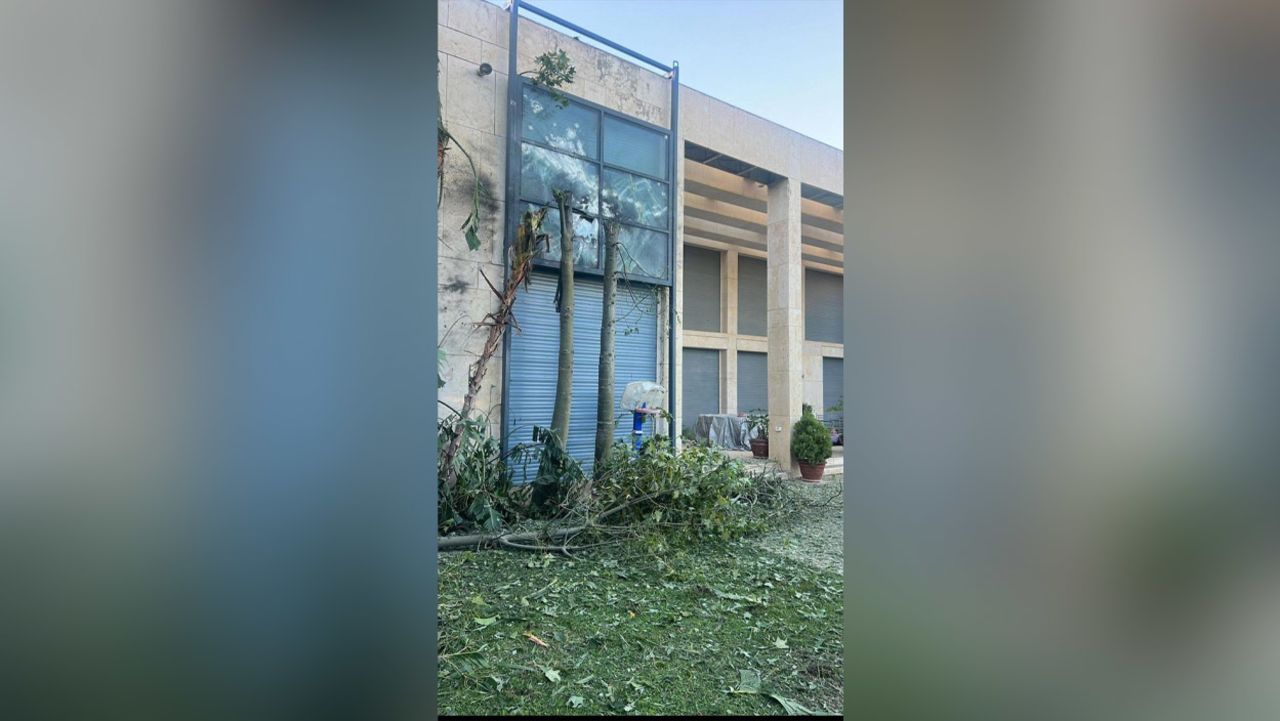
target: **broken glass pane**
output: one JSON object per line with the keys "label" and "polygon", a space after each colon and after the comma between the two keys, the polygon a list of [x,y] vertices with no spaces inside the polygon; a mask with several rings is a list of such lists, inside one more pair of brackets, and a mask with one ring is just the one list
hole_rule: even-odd
{"label": "broken glass pane", "polygon": [[574,153],[594,159],[598,157],[599,112],[582,106],[571,104],[566,107],[562,106],[544,91],[525,86],[523,90],[523,137],[549,146],[556,149]]}
{"label": "broken glass pane", "polygon": [[575,207],[595,216],[598,211],[598,196],[599,184],[596,165],[564,154],[550,151],[524,143],[522,147],[521,185],[521,196],[528,200],[554,206],[556,202],[553,194],[553,190],[570,190],[573,194]]}
{"label": "broken glass pane", "polygon": [[605,168],[603,172],[604,186],[601,201],[603,212],[607,217],[617,217],[625,222],[664,228],[668,226],[668,188],[667,184],[630,174]]}

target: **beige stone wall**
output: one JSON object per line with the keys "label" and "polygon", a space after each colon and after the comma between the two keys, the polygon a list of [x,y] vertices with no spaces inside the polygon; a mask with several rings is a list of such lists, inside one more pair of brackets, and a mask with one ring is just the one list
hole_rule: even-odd
{"label": "beige stone wall", "polygon": [[[443,200],[439,210],[438,243],[439,341],[446,354],[440,400],[456,408],[460,406],[467,387],[469,372],[483,345],[486,333],[477,323],[497,306],[481,274],[500,284],[503,273],[502,259],[505,185],[504,180],[507,23],[502,9],[483,2],[454,2],[450,0],[439,4],[439,74],[443,116],[447,127],[471,155],[490,196],[484,205],[479,232],[481,248],[469,250],[460,228],[470,209],[472,180],[469,165],[457,147],[448,151],[444,167]],[[491,361],[477,405],[480,412],[491,412],[497,429],[501,382],[501,353]],[[476,71],[481,62],[491,63],[495,72],[482,78]]]}

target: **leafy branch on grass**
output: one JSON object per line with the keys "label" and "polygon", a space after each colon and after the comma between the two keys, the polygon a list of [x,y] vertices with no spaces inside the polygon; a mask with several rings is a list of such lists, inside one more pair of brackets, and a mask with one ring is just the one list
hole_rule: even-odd
{"label": "leafy branch on grass", "polygon": [[[536,452],[524,445],[506,459],[499,458],[496,441],[486,446],[466,445],[467,450],[485,449],[487,461],[478,462],[461,455],[459,468],[476,468],[490,475],[480,478],[467,474],[467,483],[441,493],[441,526],[465,531],[461,534],[440,537],[439,549],[502,548],[566,554],[605,545],[636,544],[657,552],[683,540],[706,537],[728,539],[759,532],[802,510],[804,502],[787,483],[785,476],[771,469],[754,470],[714,449],[692,446],[676,453],[660,438],[649,441],[637,452],[619,441],[590,481],[566,454],[546,456],[558,448],[543,435],[544,446]],[[529,485],[513,486],[512,464],[538,462],[540,479],[549,462],[558,469],[559,493],[551,504],[530,503]],[[531,528],[526,522],[539,520],[543,525]]]}

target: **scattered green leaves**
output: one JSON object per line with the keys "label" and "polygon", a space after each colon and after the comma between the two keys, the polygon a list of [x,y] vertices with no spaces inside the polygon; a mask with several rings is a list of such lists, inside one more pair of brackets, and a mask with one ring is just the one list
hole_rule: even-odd
{"label": "scattered green leaves", "polygon": [[[838,712],[842,704],[842,593],[840,577],[785,559],[747,542],[707,542],[673,548],[658,561],[648,553],[610,548],[583,551],[571,562],[560,557],[543,569],[541,556],[533,556],[537,569],[525,568],[529,555],[499,552],[441,554],[439,617],[442,649],[468,649],[443,661],[439,696],[442,715],[499,714],[632,713],[667,715],[758,715]],[[551,643],[545,648],[527,639],[527,626],[515,626],[510,633],[493,632],[514,617],[538,624],[532,631]],[[478,626],[474,619],[492,616],[500,621],[491,627]],[[555,618],[541,613],[548,605],[558,609]],[[473,604],[471,598],[483,594],[484,605]],[[743,607],[749,603],[754,614],[744,618]],[[766,580],[775,584],[774,591],[761,586]],[[760,599],[760,605],[732,597]],[[529,598],[530,607],[521,606],[521,596]],[[582,707],[567,700],[581,696]]]}

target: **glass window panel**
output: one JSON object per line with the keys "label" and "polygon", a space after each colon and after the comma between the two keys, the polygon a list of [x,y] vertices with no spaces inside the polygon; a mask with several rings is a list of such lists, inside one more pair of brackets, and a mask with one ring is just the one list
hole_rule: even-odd
{"label": "glass window panel", "polygon": [[523,89],[523,137],[557,149],[596,159],[598,158],[599,113],[592,109],[571,103],[567,106],[561,106],[546,92],[526,85]]}
{"label": "glass window panel", "polygon": [[657,227],[668,227],[668,185],[664,183],[606,168],[603,172],[604,184],[601,201],[604,214],[610,217],[618,217],[625,222],[635,223]]}
{"label": "glass window panel", "polygon": [[641,276],[666,280],[669,274],[669,241],[666,233],[628,226],[622,226],[620,230],[620,256],[624,276]]}
{"label": "glass window panel", "polygon": [[624,167],[656,177],[667,178],[668,153],[666,135],[611,116],[606,116],[604,120],[604,160],[608,163]]}
{"label": "glass window panel", "polygon": [[556,205],[552,190],[561,189],[573,190],[576,206],[592,215],[598,214],[598,198],[599,184],[596,165],[564,154],[550,151],[527,143],[522,145],[521,196],[525,199],[549,205]]}
{"label": "glass window panel", "polygon": [[[574,244],[575,266],[581,268],[598,269],[600,264],[598,222],[579,215],[574,215]],[[560,216],[557,208],[551,207],[543,221],[542,230],[548,236],[545,247],[538,255],[544,259],[558,262],[560,258]],[[526,204],[523,211],[534,211],[538,206]]]}

